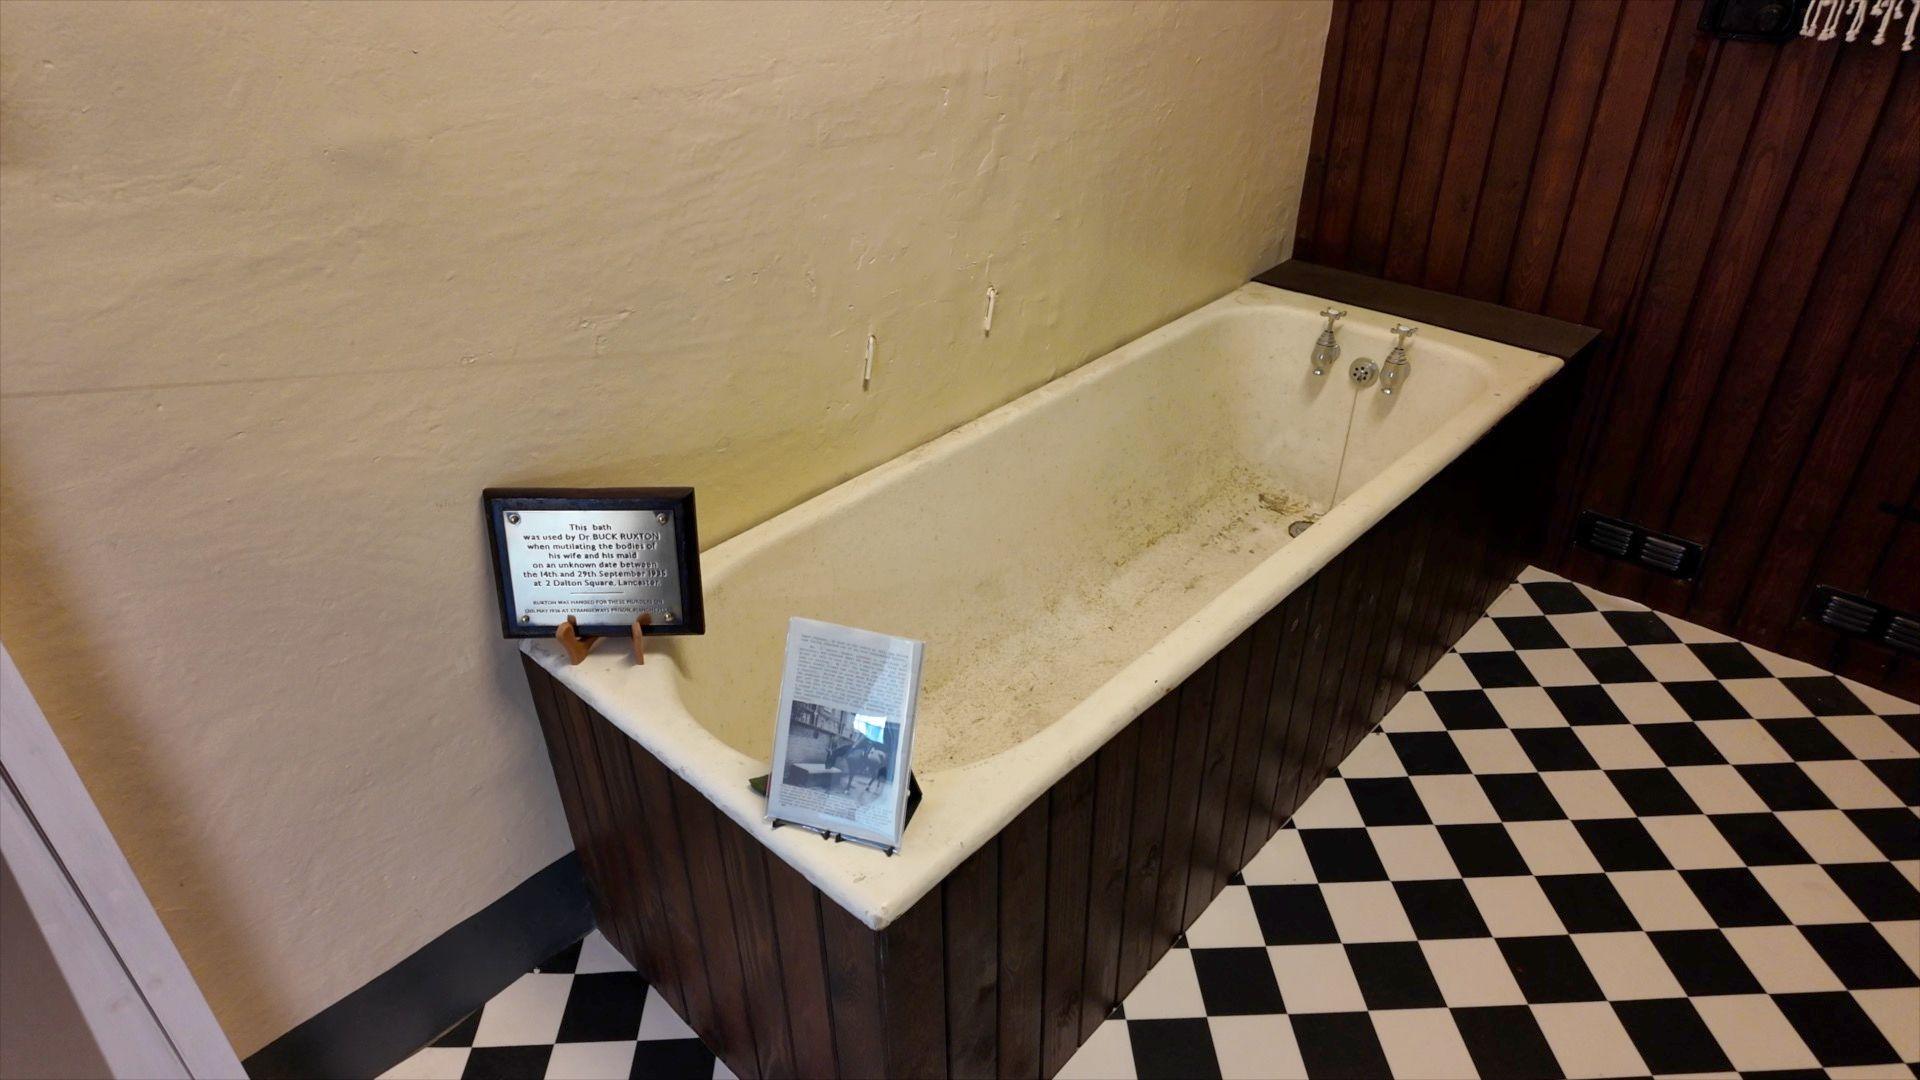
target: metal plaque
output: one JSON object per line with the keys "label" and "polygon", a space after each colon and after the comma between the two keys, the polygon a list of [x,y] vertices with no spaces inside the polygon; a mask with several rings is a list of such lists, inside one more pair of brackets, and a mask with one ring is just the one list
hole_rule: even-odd
{"label": "metal plaque", "polygon": [[648,634],[700,633],[704,631],[698,576],[698,549],[691,489],[491,489],[483,495],[492,542],[504,633],[510,637],[548,637],[571,616],[583,635],[627,634],[636,617],[649,616]]}

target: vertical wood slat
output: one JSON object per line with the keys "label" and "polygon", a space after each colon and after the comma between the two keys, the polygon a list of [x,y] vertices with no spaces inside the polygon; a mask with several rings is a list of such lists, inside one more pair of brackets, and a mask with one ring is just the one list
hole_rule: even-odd
{"label": "vertical wood slat", "polygon": [[998,1072],[1003,1077],[1032,1077],[1043,1075],[1044,961],[1047,936],[1050,795],[1043,795],[1013,820],[999,835],[999,981],[997,993],[998,1023]]}
{"label": "vertical wood slat", "polygon": [[1220,847],[1232,757],[1242,717],[1240,710],[1251,647],[1251,633],[1241,633],[1221,653],[1208,724],[1208,738],[1194,825],[1194,836],[1188,862],[1188,878],[1181,929],[1191,925],[1222,886],[1228,874],[1221,870]]}
{"label": "vertical wood slat", "polygon": [[575,778],[590,827],[589,845],[596,851],[594,861],[607,875],[602,882],[611,917],[606,934],[623,954],[636,961],[644,958],[636,914],[635,878],[620,842],[619,823],[607,782],[596,751],[588,711],[575,695],[555,693],[556,716],[574,755]]}
{"label": "vertical wood slat", "polygon": [[1135,797],[1116,981],[1118,988],[1131,988],[1152,967],[1167,946],[1156,933],[1156,906],[1162,879],[1166,872],[1165,847],[1178,699],[1178,693],[1169,693],[1148,709],[1138,723],[1140,730],[1135,787]]}
{"label": "vertical wood slat", "polygon": [[671,1002],[676,1002],[680,1017],[702,1038],[718,1038],[706,958],[699,941],[694,899],[687,871],[687,856],[681,842],[667,768],[635,742],[627,747],[631,774],[635,777],[643,819],[632,826],[648,828],[650,841],[658,857],[658,872],[648,884],[656,891],[668,933],[673,970],[679,981],[678,986],[663,991]]}
{"label": "vertical wood slat", "polygon": [[796,1076],[826,1077],[842,1075],[836,1055],[826,960],[822,945],[821,895],[802,877],[777,856],[765,851],[763,856],[780,955],[781,987],[785,997]]}
{"label": "vertical wood slat", "polygon": [[523,655],[521,659],[536,713],[548,751],[567,822],[586,875],[590,900],[597,920],[602,926],[612,925],[613,916],[603,889],[608,878],[606,870],[598,865],[599,848],[592,840],[592,829],[587,819],[587,806],[579,787],[576,771],[577,754],[569,745],[557,714],[555,700],[556,685],[549,675],[529,657]]}
{"label": "vertical wood slat", "polygon": [[998,1073],[1000,953],[1000,839],[994,838],[962,863],[942,885],[945,938],[947,1073],[955,1078],[995,1077]]}
{"label": "vertical wood slat", "polygon": [[935,888],[879,933],[884,1025],[880,1036],[886,1047],[886,1075],[944,1080],[947,1075],[947,1030],[943,890]]}
{"label": "vertical wood slat", "polygon": [[1282,604],[1261,617],[1249,632],[1251,641],[1246,678],[1240,708],[1241,719],[1230,768],[1218,858],[1220,869],[1218,890],[1252,853],[1246,850],[1249,820],[1253,814],[1254,792],[1266,742],[1272,685],[1283,618]]}
{"label": "vertical wood slat", "polygon": [[1375,84],[1377,123],[1371,123],[1367,137],[1364,164],[1360,173],[1348,264],[1356,270],[1376,274],[1384,262],[1393,219],[1392,211],[1408,141],[1413,97],[1418,91],[1427,33],[1433,17],[1433,0],[1406,0],[1391,9],[1384,50]]}
{"label": "vertical wood slat", "polygon": [[[590,719],[594,755],[610,790],[611,826],[625,855],[625,862],[630,878],[638,932],[631,961],[649,982],[678,983],[671,928],[662,909],[659,889],[654,883],[664,870],[648,830],[631,826],[645,818],[639,804],[639,792],[626,746],[626,736],[583,703],[583,710]],[[667,994],[669,1002],[679,1000],[673,995]]]}
{"label": "vertical wood slat", "polygon": [[1095,807],[1089,865],[1089,898],[1085,917],[1086,957],[1084,963],[1080,1039],[1083,1043],[1119,1001],[1118,970],[1126,895],[1129,848],[1131,844],[1140,723],[1130,723],[1099,752],[1096,766]]}
{"label": "vertical wood slat", "polygon": [[678,821],[692,895],[699,944],[707,966],[714,1012],[712,1048],[742,1080],[763,1075],[757,1035],[767,1029],[753,1013],[736,930],[736,918],[720,856],[720,836],[716,821],[717,812],[705,797],[674,775],[669,780],[675,814]]}
{"label": "vertical wood slat", "polygon": [[1088,898],[1089,851],[1092,837],[1097,758],[1089,758],[1053,787],[1048,796],[1049,855],[1046,884],[1046,921],[1041,1064],[1045,1075],[1057,1074],[1080,1044],[1082,995],[1086,949],[1085,926]]}
{"label": "vertical wood slat", "polygon": [[798,1075],[790,1028],[775,922],[761,844],[724,815],[715,814],[719,857],[727,884],[760,1074],[772,1078]]}
{"label": "vertical wood slat", "polygon": [[1159,885],[1155,919],[1155,936],[1169,941],[1188,926],[1186,916],[1189,869],[1193,862],[1195,824],[1198,816],[1213,700],[1219,665],[1219,657],[1210,660],[1185,681],[1178,690],[1179,702],[1163,857],[1165,869]]}
{"label": "vertical wood slat", "polygon": [[820,905],[821,950],[825,958],[839,1075],[845,1077],[886,1077],[885,1009],[881,999],[880,938],[838,904],[825,899]]}

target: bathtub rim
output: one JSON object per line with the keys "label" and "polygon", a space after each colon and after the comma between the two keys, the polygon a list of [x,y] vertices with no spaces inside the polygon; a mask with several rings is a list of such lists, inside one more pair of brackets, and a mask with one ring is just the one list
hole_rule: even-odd
{"label": "bathtub rim", "polygon": [[[766,801],[749,790],[746,781],[767,771],[767,764],[734,748],[699,722],[680,698],[678,663],[668,654],[636,667],[616,650],[603,650],[572,667],[557,644],[540,638],[522,642],[522,651],[648,751],[826,895],[875,931],[884,929],[1064,777],[1445,468],[1563,367],[1561,358],[1434,326],[1428,337],[1468,349],[1487,372],[1487,385],[1461,409],[1328,511],[1314,528],[1273,552],[1050,724],[996,755],[934,773],[918,774],[925,796],[899,854],[890,857],[859,845],[835,844],[795,829],[775,830],[765,820]],[[707,581],[721,582],[737,561],[853,501],[874,496],[911,475],[919,461],[953,452],[1151,352],[1197,322],[1241,304],[1282,302],[1314,311],[1333,300],[1252,281],[939,437],[861,473],[718,545],[702,557]],[[1346,322],[1383,331],[1397,316],[1354,308]]]}

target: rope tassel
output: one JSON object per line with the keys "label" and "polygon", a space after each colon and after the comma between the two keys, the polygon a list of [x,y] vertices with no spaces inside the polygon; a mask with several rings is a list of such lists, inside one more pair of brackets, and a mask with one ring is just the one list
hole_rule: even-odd
{"label": "rope tassel", "polygon": [[[1847,42],[1856,42],[1870,18],[1878,21],[1870,44],[1881,45],[1886,43],[1889,29],[1904,21],[1904,35],[1900,50],[1909,52],[1914,50],[1916,29],[1920,29],[1920,0],[1811,0],[1804,11],[1800,35],[1822,41],[1840,38]],[[1843,21],[1847,24],[1843,33],[1841,27]]]}

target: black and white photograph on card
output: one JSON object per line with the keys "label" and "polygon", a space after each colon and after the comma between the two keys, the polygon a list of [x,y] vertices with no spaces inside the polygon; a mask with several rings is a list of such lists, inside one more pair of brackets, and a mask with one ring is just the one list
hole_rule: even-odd
{"label": "black and white photograph on card", "polygon": [[647,634],[700,634],[704,628],[693,488],[598,489],[488,489],[483,494],[504,636],[511,638],[548,637],[571,617],[582,636],[624,635],[644,615]]}
{"label": "black and white photograph on card", "polygon": [[802,618],[790,621],[776,724],[773,769],[768,785],[768,819],[892,849],[898,847],[905,823],[914,714],[918,695],[923,642]]}

